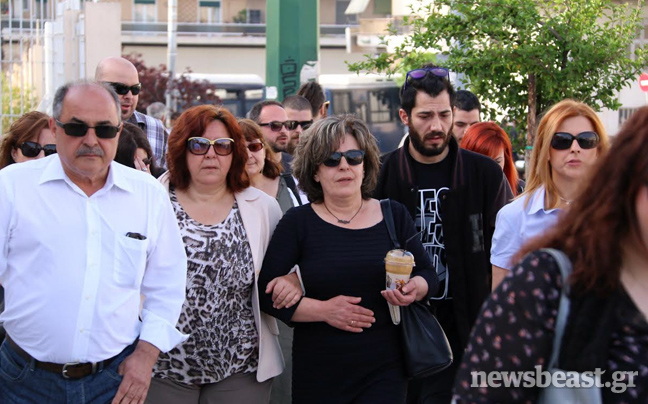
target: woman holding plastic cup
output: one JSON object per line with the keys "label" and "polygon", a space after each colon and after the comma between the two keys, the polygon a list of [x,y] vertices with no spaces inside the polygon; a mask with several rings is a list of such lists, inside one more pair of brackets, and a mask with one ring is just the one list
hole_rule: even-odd
{"label": "woman holding plastic cup", "polygon": [[422,300],[437,289],[438,282],[430,258],[417,238],[408,241],[415,233],[414,224],[405,206],[392,201],[392,211],[399,243],[413,254],[415,265],[410,280],[399,290],[385,290],[385,257],[393,246],[383,218],[380,202],[370,197],[377,181],[379,154],[375,139],[362,121],[352,117],[328,117],[315,123],[297,148],[293,168],[300,185],[312,203],[289,210],[280,221],[270,242],[259,277],[259,290],[263,291],[274,278],[287,274],[295,265],[299,265],[306,295],[292,308],[276,309],[276,301],[282,302],[282,295],[259,294],[261,309],[295,328],[293,351],[293,403],[405,402],[407,381],[402,360],[400,330],[392,321],[387,303],[397,306],[406,306],[417,300]]}

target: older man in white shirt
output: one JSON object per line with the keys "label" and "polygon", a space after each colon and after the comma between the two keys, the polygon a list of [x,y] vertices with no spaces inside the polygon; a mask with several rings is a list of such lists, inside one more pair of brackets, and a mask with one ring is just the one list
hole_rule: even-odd
{"label": "older man in white shirt", "polygon": [[[2,316],[8,336],[0,349],[0,403],[107,403],[143,403],[147,393],[152,369],[160,351],[167,351],[187,338],[175,328],[185,295],[186,257],[174,213],[163,187],[150,175],[113,162],[121,127],[118,98],[112,89],[97,83],[77,82],[58,88],[50,128],[55,135],[58,154],[36,161],[14,165],[0,172],[0,278],[5,288],[6,309]],[[140,294],[146,295],[140,317]]]}

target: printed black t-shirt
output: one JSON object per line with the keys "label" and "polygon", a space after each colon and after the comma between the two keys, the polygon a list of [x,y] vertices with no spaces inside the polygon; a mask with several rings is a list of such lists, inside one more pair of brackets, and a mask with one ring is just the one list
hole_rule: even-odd
{"label": "printed black t-shirt", "polygon": [[439,296],[443,294],[447,283],[441,280],[442,274],[446,273],[447,268],[442,223],[443,218],[440,213],[441,195],[450,189],[452,174],[452,161],[447,157],[439,163],[425,164],[415,161],[413,166],[417,181],[419,202],[417,208],[415,222],[417,229],[421,234],[421,242],[430,256],[440,277]]}

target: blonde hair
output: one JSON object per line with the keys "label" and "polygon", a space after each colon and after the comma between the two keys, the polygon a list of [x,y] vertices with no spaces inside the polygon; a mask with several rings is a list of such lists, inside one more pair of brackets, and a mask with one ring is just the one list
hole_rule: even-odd
{"label": "blonde hair", "polygon": [[530,166],[527,172],[527,181],[524,193],[520,195],[527,198],[525,204],[528,204],[531,195],[541,187],[545,188],[551,204],[548,208],[552,209],[558,207],[559,197],[552,175],[552,170],[550,162],[551,139],[565,119],[580,116],[587,118],[593,126],[594,130],[599,136],[599,142],[597,149],[599,156],[607,152],[610,146],[609,138],[600,119],[592,108],[581,102],[570,99],[566,99],[552,106],[543,116],[539,124],[532,151]]}

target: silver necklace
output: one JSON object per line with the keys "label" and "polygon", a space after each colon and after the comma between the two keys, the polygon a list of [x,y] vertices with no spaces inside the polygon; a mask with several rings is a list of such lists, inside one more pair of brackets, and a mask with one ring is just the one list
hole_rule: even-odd
{"label": "silver necklace", "polygon": [[339,222],[337,223],[345,224],[349,224],[358,214],[362,208],[363,206],[363,199],[361,199],[361,204],[359,208],[356,212],[350,219],[346,220],[341,219],[339,218],[330,211],[325,202],[323,202],[324,205],[329,214],[330,214]]}

